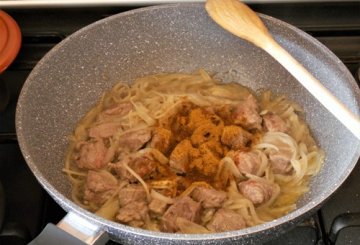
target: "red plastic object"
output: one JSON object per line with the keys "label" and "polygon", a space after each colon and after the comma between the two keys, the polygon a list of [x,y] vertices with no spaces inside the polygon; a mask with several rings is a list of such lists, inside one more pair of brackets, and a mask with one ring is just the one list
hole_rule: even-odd
{"label": "red plastic object", "polygon": [[19,51],[21,43],[21,34],[20,29],[15,20],[6,13],[0,10],[0,73],[2,73],[12,62],[15,58]]}

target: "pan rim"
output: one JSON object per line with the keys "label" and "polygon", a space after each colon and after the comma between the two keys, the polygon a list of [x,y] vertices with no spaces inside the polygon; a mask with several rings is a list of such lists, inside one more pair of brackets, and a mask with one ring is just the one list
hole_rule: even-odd
{"label": "pan rim", "polygon": [[[357,149],[346,172],[339,178],[341,180],[330,188],[324,193],[302,207],[298,208],[286,215],[266,223],[240,230],[221,233],[201,234],[192,235],[186,234],[172,234],[160,232],[155,232],[131,227],[104,219],[84,209],[77,205],[57,190],[38,169],[37,165],[29,154],[28,145],[26,142],[26,137],[23,133],[22,120],[24,113],[21,106],[32,80],[35,78],[39,71],[47,62],[64,44],[70,41],[73,37],[78,36],[95,27],[118,18],[147,11],[171,8],[178,8],[199,7],[204,5],[201,3],[179,3],[175,4],[167,4],[136,9],[114,15],[95,22],[75,32],[66,38],[49,51],[38,63],[34,68],[25,82],[20,93],[16,110],[16,132],[20,148],[25,159],[28,165],[39,182],[48,193],[67,211],[71,211],[76,213],[82,217],[89,219],[109,232],[113,233],[109,227],[138,236],[160,239],[184,241],[203,241],[211,242],[222,239],[233,239],[250,236],[266,231],[270,232],[278,227],[299,219],[303,216],[310,213],[315,210],[326,200],[340,187],[350,174],[354,168],[360,156],[360,144],[358,141]],[[278,19],[260,13],[261,18],[262,18],[299,34],[305,39],[327,54],[331,56],[332,60],[338,63],[338,68],[343,71],[343,75],[348,82],[347,85],[351,86],[355,99],[359,105],[360,97],[360,91],[355,81],[350,73],[337,56],[333,54],[330,50],[318,41],[306,33],[291,25]]]}

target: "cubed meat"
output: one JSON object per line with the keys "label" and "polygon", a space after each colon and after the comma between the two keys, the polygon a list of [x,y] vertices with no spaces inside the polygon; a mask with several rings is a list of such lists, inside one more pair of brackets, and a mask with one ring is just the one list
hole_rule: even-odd
{"label": "cubed meat", "polygon": [[192,146],[190,141],[186,139],[182,141],[175,147],[170,156],[170,160],[169,162],[170,166],[175,172],[180,173],[184,173],[187,171],[189,163],[189,153],[193,147]]}
{"label": "cubed meat", "polygon": [[192,151],[191,154],[191,159],[190,168],[196,172],[198,172],[206,176],[214,176],[217,172],[220,161],[221,154],[222,152],[221,143],[215,140],[214,140],[207,142],[200,145],[198,149]]}
{"label": "cubed meat", "polygon": [[291,159],[291,152],[279,151],[281,152],[277,152],[269,154],[269,158],[273,173],[275,174],[279,174],[286,175],[291,173],[293,169],[293,168],[290,161]]}
{"label": "cubed meat", "polygon": [[142,148],[151,138],[151,131],[147,129],[141,129],[139,130],[130,132],[123,134],[119,140],[119,149],[124,150],[126,149],[130,152],[134,152]]}
{"label": "cubed meat", "polygon": [[132,184],[122,188],[119,192],[119,196],[118,194],[119,200],[119,205],[122,207],[127,205],[128,204],[141,201],[146,201],[146,193],[142,185],[138,184]]}
{"label": "cubed meat", "polygon": [[191,136],[191,143],[196,147],[206,142],[215,140],[218,141],[221,136],[222,131],[222,127],[216,125],[212,123],[204,123],[198,127],[194,130],[192,135]]}
{"label": "cubed meat", "polygon": [[171,142],[171,138],[172,134],[170,130],[164,128],[158,127],[153,132],[152,139],[150,143],[150,147],[154,148],[165,154],[169,150]]}
{"label": "cubed meat", "polygon": [[170,128],[173,134],[174,140],[178,142],[191,135],[192,131],[188,125],[189,121],[189,114],[191,110],[194,106],[195,105],[189,102],[185,102],[181,104],[177,110],[177,113],[176,113],[169,118],[168,121],[171,124],[168,127],[166,123],[162,122],[160,125]]}
{"label": "cubed meat", "polygon": [[79,151],[75,156],[75,160],[79,168],[92,169],[94,170],[97,169],[103,168],[108,163],[105,161],[105,157],[107,150],[107,149],[104,144],[104,142],[100,139],[96,141],[91,141],[81,142],[78,147]]}
{"label": "cubed meat", "polygon": [[216,191],[218,190],[202,187],[197,187],[192,191],[191,196],[195,201],[200,202],[203,208],[217,208],[221,207],[224,201],[226,200],[227,196],[225,192],[223,191]]}
{"label": "cubed meat", "polygon": [[138,175],[144,179],[148,179],[156,170],[157,161],[156,163],[156,161],[151,154],[145,154],[140,157],[134,159],[129,162],[128,165],[131,169],[135,171]]}
{"label": "cubed meat", "polygon": [[234,150],[238,150],[244,148],[248,144],[252,137],[252,134],[251,134],[242,128],[241,127],[232,125],[233,126],[228,126],[224,127],[221,138],[221,142],[229,147]]}
{"label": "cubed meat", "polygon": [[233,112],[234,108],[230,105],[221,105],[223,106],[218,106],[214,107],[214,110],[217,115],[223,120],[225,125],[230,125],[234,123],[233,120]]}
{"label": "cubed meat", "polygon": [[113,136],[121,126],[121,124],[116,122],[106,122],[108,123],[103,123],[95,126],[89,129],[89,136],[95,138],[107,138]]}
{"label": "cubed meat", "polygon": [[117,216],[116,214],[116,219],[122,223],[128,224],[132,226],[141,227],[145,224],[146,217],[148,216],[148,207],[146,203],[147,202],[140,201],[132,203],[131,203],[119,209]]}
{"label": "cubed meat", "polygon": [[240,182],[238,185],[240,191],[244,196],[245,198],[249,199],[252,203],[256,205],[260,205],[266,203],[272,197],[274,188],[271,183],[267,183],[267,181],[266,180],[260,181],[250,179],[250,180]]}
{"label": "cubed meat", "polygon": [[158,199],[152,199],[152,200],[149,205],[149,210],[153,213],[157,215],[161,215],[165,212],[168,205],[167,203]]}
{"label": "cubed meat", "polygon": [[242,174],[247,174],[258,175],[258,176],[262,174],[260,168],[261,164],[261,160],[259,155],[254,152],[250,151],[251,152],[245,152],[237,151],[233,153],[232,157],[239,170]]}
{"label": "cubed meat", "polygon": [[192,131],[188,126],[188,117],[186,116],[179,116],[175,115],[172,119],[171,128],[174,138],[174,140],[178,142],[190,136],[192,132]]}
{"label": "cubed meat", "polygon": [[239,125],[248,130],[257,129],[261,129],[262,118],[261,117],[258,112],[258,107],[259,109],[258,103],[253,95],[249,95],[246,100],[243,101],[243,102],[236,106],[232,114],[233,120],[236,125]]}
{"label": "cubed meat", "polygon": [[213,217],[207,225],[206,227],[211,231],[216,232],[222,232],[236,230],[242,229],[246,227],[246,223],[243,217],[239,214],[232,210],[226,209],[221,208],[215,213]]}
{"label": "cubed meat", "polygon": [[84,195],[84,200],[90,202],[92,202],[99,206],[100,206],[113,195],[114,192],[117,187],[117,179],[110,173],[106,171],[98,171],[100,172],[90,170],[88,173],[86,180]]}
{"label": "cubed meat", "polygon": [[201,204],[193,200],[190,197],[186,196],[180,199],[167,209],[162,218],[162,227],[163,231],[172,232],[176,232],[178,229],[176,222],[177,217],[181,217],[188,220],[196,223],[199,222],[200,218],[201,210]]}
{"label": "cubed meat", "polygon": [[[128,161],[127,165],[143,179],[148,179],[154,174],[155,174],[157,163],[156,161],[150,153],[146,153],[141,156],[131,159],[128,159]],[[137,179],[124,167],[122,162],[116,164],[112,164],[112,166],[115,170],[118,176],[122,179],[126,179],[130,181],[131,182],[137,181]],[[123,161],[127,161],[127,158],[126,160]]]}
{"label": "cubed meat", "polygon": [[189,121],[188,125],[192,131],[200,127],[205,124],[212,124],[216,126],[223,126],[223,122],[221,118],[217,115],[216,115],[214,110],[210,109],[209,107],[205,108],[201,108],[199,107],[190,111],[189,116]]}
{"label": "cubed meat", "polygon": [[196,108],[192,110],[191,110],[189,114],[189,122],[188,124],[191,129],[191,130],[195,130],[197,128],[201,126],[205,123],[209,123],[209,112],[201,108]]}
{"label": "cubed meat", "polygon": [[264,115],[263,116],[263,124],[266,131],[271,132],[284,132],[284,133],[288,131],[288,128],[284,120],[279,116],[273,113],[268,113]]}

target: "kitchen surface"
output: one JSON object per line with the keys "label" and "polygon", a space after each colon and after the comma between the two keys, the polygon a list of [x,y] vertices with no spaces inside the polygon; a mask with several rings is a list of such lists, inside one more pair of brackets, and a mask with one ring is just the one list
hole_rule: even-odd
{"label": "kitchen surface", "polygon": [[[26,164],[18,145],[15,129],[15,112],[17,100],[22,86],[28,75],[40,59],[53,47],[75,31],[91,23],[117,13],[144,6],[146,1],[131,1],[115,2],[105,0],[102,4],[97,1],[78,1],[78,5],[64,4],[55,1],[53,6],[46,5],[40,1],[6,1],[0,2],[0,7],[16,20],[22,32],[22,44],[18,56],[8,69],[0,75],[0,184],[0,196],[4,196],[0,203],[0,245],[26,244],[39,234],[48,222],[56,224],[66,214],[41,187]],[[336,1],[318,2],[296,1],[248,1],[249,5],[256,11],[280,19],[297,27],[314,37],[335,53],[346,66],[360,86],[360,1]],[[352,174],[331,198],[325,202],[321,209],[310,218],[299,224],[293,229],[283,234],[274,234],[273,239],[264,244],[268,245],[283,244],[315,244],[319,245],[334,244],[339,245],[360,244],[360,163],[359,161]],[[172,1],[152,1],[146,5]],[[117,244],[111,241],[107,244]]]}

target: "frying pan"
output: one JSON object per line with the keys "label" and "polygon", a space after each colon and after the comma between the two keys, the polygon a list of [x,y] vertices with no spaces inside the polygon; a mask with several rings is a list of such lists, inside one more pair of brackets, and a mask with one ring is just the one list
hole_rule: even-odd
{"label": "frying pan", "polygon": [[[102,20],[82,29],[70,36],[54,48],[38,63],[29,76],[24,85],[19,98],[16,114],[16,126],[19,143],[23,154],[29,166],[38,180],[51,196],[69,213],[59,225],[62,229],[69,230],[65,227],[74,223],[76,227],[85,226],[85,230],[101,231],[93,235],[92,241],[106,233],[111,239],[126,244],[154,244],[158,243],[175,244],[192,243],[211,244],[230,243],[235,241],[251,244],[269,239],[291,228],[301,220],[315,212],[319,207],[343,182],[353,169],[360,155],[360,142],[346,129],[277,63],[263,51],[228,33],[212,21],[205,12],[203,4],[176,4],[144,8],[122,13]],[[238,81],[256,91],[260,89],[270,89],[277,94],[285,94],[303,107],[305,117],[317,142],[326,153],[325,163],[319,174],[312,179],[309,191],[298,201],[296,210],[274,221],[241,230],[214,234],[198,235],[173,234],[153,232],[127,226],[106,220],[83,209],[70,200],[70,183],[62,171],[69,136],[79,120],[98,100],[101,94],[119,81],[131,81],[135,78],[148,74],[164,72],[192,72],[202,68],[214,73],[225,81]],[[337,57],[316,40],[298,29],[281,21],[265,15],[260,15],[275,39],[299,61],[355,114],[360,115],[360,92],[350,73]],[[50,230],[56,230],[53,226]]]}

